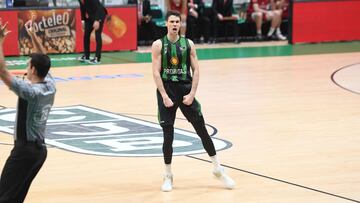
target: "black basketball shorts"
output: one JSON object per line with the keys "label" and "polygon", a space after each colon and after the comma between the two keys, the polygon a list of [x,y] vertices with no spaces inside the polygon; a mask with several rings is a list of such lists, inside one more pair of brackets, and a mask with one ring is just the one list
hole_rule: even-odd
{"label": "black basketball shorts", "polygon": [[174,125],[175,118],[176,116],[176,112],[179,107],[183,114],[189,122],[193,122],[204,121],[204,119],[201,110],[201,106],[199,102],[195,99],[191,105],[185,105],[182,101],[184,96],[190,93],[191,89],[191,83],[164,82],[164,87],[170,99],[173,101],[174,105],[168,108],[164,105],[162,96],[158,90],[157,91],[158,113],[158,120],[160,125],[163,126],[170,125]]}

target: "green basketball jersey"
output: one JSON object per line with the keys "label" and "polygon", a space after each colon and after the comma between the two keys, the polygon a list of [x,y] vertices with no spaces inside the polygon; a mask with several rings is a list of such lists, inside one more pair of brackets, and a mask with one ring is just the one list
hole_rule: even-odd
{"label": "green basketball jersey", "polygon": [[167,35],[161,39],[162,44],[161,57],[161,70],[160,74],[163,81],[178,82],[192,82],[191,70],[190,59],[190,54],[191,48],[189,42],[185,37],[180,37],[174,44],[167,39]]}

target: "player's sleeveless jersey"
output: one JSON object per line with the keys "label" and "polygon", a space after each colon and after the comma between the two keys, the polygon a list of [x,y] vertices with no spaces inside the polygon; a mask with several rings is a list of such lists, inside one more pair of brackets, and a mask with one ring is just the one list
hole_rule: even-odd
{"label": "player's sleeveless jersey", "polygon": [[164,82],[179,82],[190,83],[192,80],[191,71],[190,58],[190,54],[191,48],[189,42],[185,37],[180,37],[174,44],[167,39],[167,35],[161,39],[162,44],[161,57],[161,77]]}

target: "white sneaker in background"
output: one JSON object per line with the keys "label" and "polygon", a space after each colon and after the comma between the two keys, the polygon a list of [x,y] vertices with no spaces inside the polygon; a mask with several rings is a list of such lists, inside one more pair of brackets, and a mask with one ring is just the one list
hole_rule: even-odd
{"label": "white sneaker in background", "polygon": [[164,176],[163,183],[161,187],[161,190],[164,192],[170,192],[172,190],[173,186],[172,187],[173,183],[173,175],[171,174],[165,174]]}
{"label": "white sneaker in background", "polygon": [[219,167],[219,168],[214,169],[213,173],[215,177],[223,182],[224,186],[228,189],[232,189],[234,188],[236,184],[235,181],[230,178],[225,172],[223,167]]}
{"label": "white sneaker in background", "polygon": [[276,36],[278,40],[286,40],[287,38],[283,35],[281,33],[277,33]]}

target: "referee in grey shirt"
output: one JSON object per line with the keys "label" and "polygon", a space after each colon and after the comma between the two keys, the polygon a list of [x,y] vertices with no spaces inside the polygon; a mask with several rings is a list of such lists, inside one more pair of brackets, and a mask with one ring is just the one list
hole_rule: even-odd
{"label": "referee in grey shirt", "polygon": [[0,78],[19,98],[18,100],[16,122],[14,137],[15,143],[10,155],[7,160],[1,173],[0,182],[0,203],[23,203],[32,181],[41,168],[47,157],[47,150],[44,141],[46,124],[50,110],[53,104],[56,90],[54,80],[48,72],[51,65],[50,59],[47,55],[40,53],[30,55],[30,57],[27,68],[26,80],[17,78],[10,74],[5,65],[3,49],[3,43],[5,38],[9,32],[6,28],[6,24],[3,26],[0,19]]}

